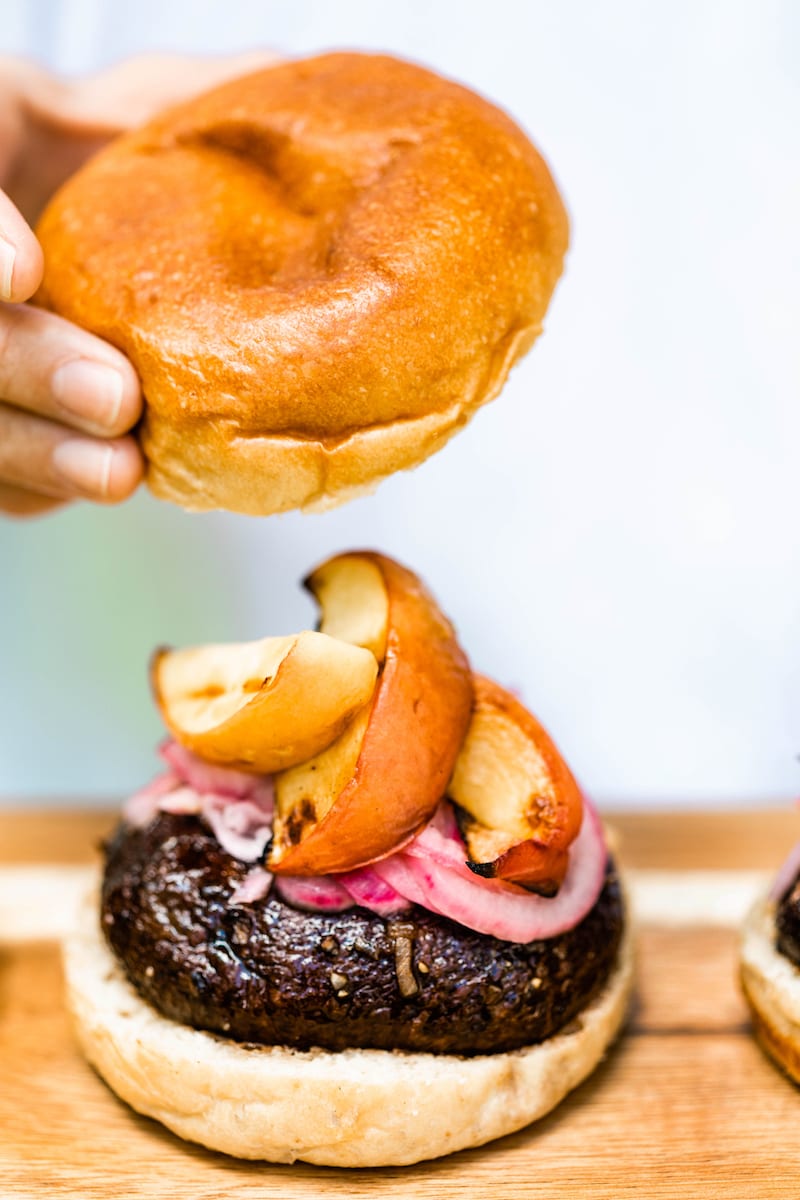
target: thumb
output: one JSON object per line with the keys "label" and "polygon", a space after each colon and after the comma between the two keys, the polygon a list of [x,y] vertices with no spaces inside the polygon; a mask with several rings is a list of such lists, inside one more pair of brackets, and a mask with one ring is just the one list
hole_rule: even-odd
{"label": "thumb", "polygon": [[28,97],[29,114],[54,128],[74,136],[106,138],[140,125],[164,108],[207,90],[227,80],[280,62],[279,56],[269,51],[254,51],[235,55],[194,57],[160,54],[144,55],[129,59],[99,73],[68,83],[59,79],[38,80],[38,86]]}
{"label": "thumb", "polygon": [[32,231],[16,207],[4,193],[0,191],[0,301],[22,302],[30,298],[40,285],[43,269],[43,257],[41,249]]}
{"label": "thumb", "polygon": [[[112,137],[146,121],[159,111],[236,76],[279,62],[275,53],[260,51],[236,55],[209,57],[150,55],[130,59],[95,75],[73,81],[58,78],[28,62],[0,56],[0,84],[13,91],[24,123],[23,153],[17,153],[12,168],[6,172],[5,186],[31,220],[38,214],[56,188]],[[0,85],[0,126],[3,118],[3,89]]]}

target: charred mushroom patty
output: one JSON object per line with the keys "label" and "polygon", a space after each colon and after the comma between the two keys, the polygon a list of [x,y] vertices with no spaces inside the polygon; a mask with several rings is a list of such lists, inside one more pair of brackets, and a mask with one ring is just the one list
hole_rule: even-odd
{"label": "charred mushroom patty", "polygon": [[597,904],[577,927],[557,938],[517,945],[477,933],[414,905],[398,917],[383,919],[359,907],[337,914],[298,912],[273,894],[253,904],[231,904],[230,896],[249,868],[226,853],[198,818],[161,815],[142,831],[121,825],[108,845],[102,896],[102,922],[108,942],[140,994],[162,1014],[184,1024],[244,1042],[334,1049],[350,1047],[397,1049],[466,1055],[508,1051],[546,1039],[573,1020],[603,985],[614,966],[624,920],[623,900],[611,860]]}

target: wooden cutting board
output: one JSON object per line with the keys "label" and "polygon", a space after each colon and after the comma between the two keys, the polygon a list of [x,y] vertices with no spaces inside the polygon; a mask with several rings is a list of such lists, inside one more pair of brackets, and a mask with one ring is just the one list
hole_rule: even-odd
{"label": "wooden cutting board", "polygon": [[0,812],[0,1197],[156,1197],[172,1200],[210,1200],[241,1193],[250,1200],[328,1196],[473,1197],[617,1200],[621,1198],[800,1197],[800,1159],[796,1147],[800,1092],[771,1066],[753,1042],[735,977],[736,926],[749,903],[800,833],[800,819],[788,805],[785,810],[726,813],[647,813],[612,815],[640,922],[637,996],[625,1033],[599,1070],[548,1119],[489,1146],[413,1167],[358,1171],[244,1164],[187,1144],[118,1102],[76,1053],[62,1008],[62,982],[55,936],[69,923],[72,898],[81,887],[94,844],[111,823],[110,813]]}

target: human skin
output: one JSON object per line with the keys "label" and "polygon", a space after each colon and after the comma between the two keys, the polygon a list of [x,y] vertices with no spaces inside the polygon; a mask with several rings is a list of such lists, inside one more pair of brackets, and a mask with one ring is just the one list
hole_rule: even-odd
{"label": "human skin", "polygon": [[128,360],[115,348],[57,316],[27,304],[41,282],[43,254],[31,227],[56,188],[113,136],[148,119],[156,111],[230,78],[268,64],[277,57],[264,51],[217,58],[188,58],[157,55],[132,59],[99,74],[78,80],[61,80],[29,62],[0,56],[0,507],[0,512],[21,516],[40,514],[78,498],[113,504],[129,497],[141,481],[144,463],[138,445],[130,433],[141,415],[142,399],[138,377]]}

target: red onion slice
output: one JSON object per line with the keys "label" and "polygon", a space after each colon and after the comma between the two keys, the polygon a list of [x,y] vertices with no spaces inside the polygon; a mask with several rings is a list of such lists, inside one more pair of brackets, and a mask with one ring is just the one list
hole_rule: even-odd
{"label": "red onion slice", "polygon": [[[181,780],[202,794],[212,793],[239,799],[251,796],[264,787],[267,777],[207,763],[198,756],[173,740],[166,740],[159,748],[159,754]],[[271,791],[271,779],[269,785]]]}
{"label": "red onion slice", "polygon": [[354,902],[350,894],[331,876],[283,876],[277,875],[274,880],[276,890],[285,901],[296,908],[308,911],[337,912],[345,910],[354,906]]}
{"label": "red onion slice", "polygon": [[595,810],[584,801],[584,816],[580,832],[569,852],[569,865],[565,879],[556,897],[544,899],[512,884],[476,878],[463,861],[455,863],[446,837],[427,838],[436,843],[428,854],[420,853],[418,838],[402,854],[425,906],[478,932],[516,943],[552,938],[576,926],[592,908],[603,886],[607,853],[601,823]]}
{"label": "red onion slice", "polygon": [[181,782],[178,776],[172,772],[167,772],[158,776],[146,786],[135,793],[124,802],[122,814],[126,823],[136,828],[144,828],[154,819],[161,807],[162,798],[178,786]]}
{"label": "red onion slice", "polygon": [[[401,850],[369,866],[337,877],[276,876],[275,889],[288,903],[306,911],[341,912],[358,904],[384,917],[400,912],[413,902],[474,930],[507,941],[522,943],[554,937],[578,924],[594,905],[604,883],[606,852],[601,823],[593,807],[585,802],[581,831],[570,849],[568,872],[556,898],[543,898],[510,883],[476,877],[466,866],[467,853],[450,803],[443,801],[422,831]],[[259,863],[271,838],[274,807],[273,780],[267,777],[211,766],[170,740],[160,750],[172,768],[127,800],[123,812],[127,823],[143,828],[159,811],[201,815],[225,851],[245,863]],[[260,864],[249,871],[231,895],[231,903],[252,903],[268,895],[273,876]],[[800,844],[786,861],[773,886],[773,895],[784,892],[800,868]]]}
{"label": "red onion slice", "polygon": [[[400,895],[406,897],[408,901],[426,907],[432,907],[427,904],[424,896],[406,862],[402,853],[398,853],[372,864],[372,870],[377,874]],[[431,911],[439,911],[433,907]]]}
{"label": "red onion slice", "polygon": [[778,871],[769,892],[770,899],[778,903],[787,891],[800,871],[800,841],[792,849]]}
{"label": "red onion slice", "polygon": [[354,871],[336,875],[336,880],[348,893],[356,903],[380,916],[389,916],[408,909],[410,901],[397,890],[376,871],[371,867],[365,867]]}
{"label": "red onion slice", "polygon": [[433,859],[445,866],[453,865],[457,867],[463,867],[469,855],[457,825],[452,806],[446,801],[442,801],[431,819],[415,838],[403,848],[402,853],[425,860]]}
{"label": "red onion slice", "polygon": [[242,905],[254,903],[266,897],[270,890],[273,878],[272,874],[259,865],[250,869],[235,888],[229,899],[229,905]]}
{"label": "red onion slice", "polygon": [[202,798],[199,793],[189,786],[179,786],[161,798],[158,806],[160,811],[175,815],[197,815],[201,813],[202,807]]}
{"label": "red onion slice", "polygon": [[168,740],[160,748],[160,753],[172,769],[129,798],[122,809],[125,821],[142,829],[161,811],[177,815],[200,815],[206,822],[225,851],[244,862],[256,862],[262,857],[271,837],[274,811],[274,785],[271,776],[259,776],[209,765],[174,741]]}
{"label": "red onion slice", "polygon": [[223,849],[233,857],[245,862],[257,862],[263,855],[272,835],[272,813],[252,800],[233,801],[229,796],[206,794],[201,797],[201,815],[208,824]]}

